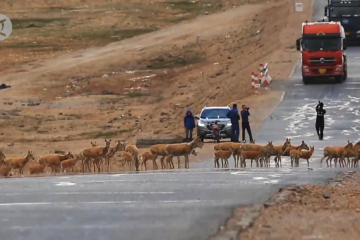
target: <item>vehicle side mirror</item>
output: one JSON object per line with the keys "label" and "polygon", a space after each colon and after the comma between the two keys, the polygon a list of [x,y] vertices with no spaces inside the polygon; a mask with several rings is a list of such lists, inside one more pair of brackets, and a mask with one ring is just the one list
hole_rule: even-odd
{"label": "vehicle side mirror", "polygon": [[300,38],[296,40],[296,48],[299,52],[300,51],[300,47],[302,39],[303,38]]}
{"label": "vehicle side mirror", "polygon": [[200,119],[199,116],[200,115],[194,115],[194,118],[198,120]]}
{"label": "vehicle side mirror", "polygon": [[328,7],[327,5],[324,9],[324,16],[328,16]]}

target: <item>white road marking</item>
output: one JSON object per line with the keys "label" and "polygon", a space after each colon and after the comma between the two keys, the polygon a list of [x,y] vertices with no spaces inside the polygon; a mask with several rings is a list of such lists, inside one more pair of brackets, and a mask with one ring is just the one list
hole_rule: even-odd
{"label": "white road marking", "polygon": [[254,180],[264,180],[269,178],[259,177],[253,177]]}
{"label": "white road marking", "polygon": [[356,90],[360,89],[360,88],[343,88],[346,90]]}
{"label": "white road marking", "polygon": [[76,183],[68,182],[61,182],[54,184],[57,186],[72,186],[76,185]]}
{"label": "white road marking", "polygon": [[219,201],[211,200],[166,200],[164,201],[109,201],[89,202],[38,202],[10,203],[0,203],[0,207],[3,206],[30,206],[51,205],[71,205],[82,204],[80,205],[89,204],[132,204],[147,203],[151,204],[160,203],[194,203],[213,202],[217,202]]}
{"label": "white road marking", "polygon": [[38,194],[45,195],[91,195],[95,194],[102,195],[122,195],[129,194],[127,195],[136,194],[173,194],[176,192],[59,192],[51,193],[47,192],[43,193],[29,192],[23,192],[19,193],[0,193],[0,196],[8,196],[27,195],[34,195]]}
{"label": "white road marking", "polygon": [[360,84],[360,82],[346,82],[344,83],[349,85],[356,84],[354,85]]}
{"label": "white road marking", "polygon": [[275,184],[279,183],[279,180],[278,179],[275,179],[271,180],[265,181],[262,183]]}
{"label": "white road marking", "polygon": [[274,174],[272,175],[267,175],[270,177],[275,177],[273,178],[281,177],[281,174]]}

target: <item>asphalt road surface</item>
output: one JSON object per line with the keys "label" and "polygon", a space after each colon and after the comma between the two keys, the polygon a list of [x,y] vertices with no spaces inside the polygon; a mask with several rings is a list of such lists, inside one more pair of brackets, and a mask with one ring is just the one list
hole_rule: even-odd
{"label": "asphalt road surface", "polygon": [[[283,88],[286,93],[278,107],[266,120],[255,136],[256,141],[263,144],[269,140],[280,144],[289,136],[295,145],[303,140],[310,145],[315,145],[316,151],[309,170],[302,161],[300,168],[290,168],[288,159],[283,157],[283,168],[273,168],[263,169],[258,168],[213,170],[213,159],[208,159],[191,165],[192,170],[150,172],[146,173],[102,175],[5,179],[0,180],[0,206],[1,218],[0,231],[3,239],[37,240],[41,239],[58,240],[155,240],[201,240],[213,235],[232,213],[235,207],[252,203],[263,203],[281,187],[292,183],[301,184],[310,183],[315,184],[326,183],[328,179],[334,177],[339,170],[334,168],[320,168],[319,160],[325,146],[346,144],[347,140],[355,141],[359,139],[359,122],[360,80],[360,48],[348,47],[348,79],[342,84],[320,85],[303,85],[300,71],[298,66],[290,82],[273,82],[271,88]],[[315,132],[315,106],[318,100],[322,100],[327,111],[324,141],[319,141]],[[320,19],[325,2],[315,1],[314,8],[318,15],[314,19]]]}
{"label": "asphalt road surface", "polygon": [[292,183],[325,183],[325,179],[331,177],[333,173],[303,168],[293,169],[284,168],[278,169],[234,170],[192,170],[188,171],[129,174],[93,175],[7,179],[1,181],[0,196],[0,206],[1,218],[0,231],[3,239],[14,239],[85,240],[152,240],[157,239],[176,240],[180,239],[195,240],[206,239],[210,235],[215,234],[219,226],[224,223],[231,214],[234,207],[244,204],[264,202],[282,186]]}

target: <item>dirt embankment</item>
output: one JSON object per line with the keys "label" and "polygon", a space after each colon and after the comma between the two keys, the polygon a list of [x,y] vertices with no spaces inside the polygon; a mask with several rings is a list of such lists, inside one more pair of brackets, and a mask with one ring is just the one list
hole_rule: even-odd
{"label": "dirt embankment", "polygon": [[37,155],[43,155],[58,149],[68,149],[76,152],[96,139],[111,138],[125,139],[131,143],[138,137],[148,136],[159,137],[172,135],[183,135],[182,118],[187,108],[198,114],[203,106],[226,105],[234,101],[247,103],[252,109],[252,121],[258,125],[274,104],[269,104],[268,97],[275,99],[283,93],[262,91],[258,97],[251,96],[250,73],[258,68],[259,63],[268,62],[272,79],[287,79],[298,57],[294,45],[302,22],[310,17],[310,1],[304,1],[305,9],[304,13],[294,13],[291,0],[259,1],[201,1],[192,3],[182,2],[167,3],[154,1],[124,2],[115,0],[104,3],[100,1],[73,1],[71,5],[51,0],[46,5],[37,1],[14,1],[5,3],[4,13],[12,19],[15,27],[11,37],[5,41],[0,50],[2,58],[0,83],[10,84],[11,88],[1,91],[0,139],[7,155],[24,155],[27,150],[32,150]]}
{"label": "dirt embankment", "polygon": [[240,240],[275,240],[279,239],[286,240],[305,239],[310,240],[317,239],[336,240],[340,239],[347,240],[354,240],[359,239],[360,230],[357,226],[359,217],[360,207],[359,199],[360,195],[360,174],[356,173],[352,177],[349,175],[343,175],[334,181],[329,185],[324,186],[320,185],[308,185],[300,188],[292,193],[287,201],[264,209],[261,213],[260,217],[253,223],[252,227],[243,232],[240,236]]}

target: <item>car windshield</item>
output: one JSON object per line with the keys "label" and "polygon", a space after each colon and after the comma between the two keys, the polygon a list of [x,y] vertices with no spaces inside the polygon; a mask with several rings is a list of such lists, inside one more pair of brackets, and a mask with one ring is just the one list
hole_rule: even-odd
{"label": "car windshield", "polygon": [[227,118],[226,114],[229,112],[229,109],[205,109],[202,113],[200,117],[201,118]]}
{"label": "car windshield", "polygon": [[330,10],[330,16],[333,17],[339,17],[344,16],[359,17],[360,15],[360,7],[331,7]]}
{"label": "car windshield", "polygon": [[339,38],[316,38],[314,39],[303,39],[302,44],[302,46],[303,50],[310,51],[317,51],[321,50],[330,51],[334,51],[341,50],[341,39]]}

